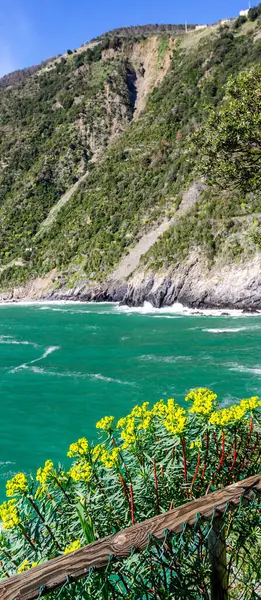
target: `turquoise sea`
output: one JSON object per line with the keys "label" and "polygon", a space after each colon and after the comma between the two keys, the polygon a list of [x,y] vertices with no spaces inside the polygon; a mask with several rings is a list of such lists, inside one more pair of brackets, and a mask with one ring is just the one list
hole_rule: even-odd
{"label": "turquoise sea", "polygon": [[95,424],[98,419],[107,414],[119,417],[127,413],[136,403],[173,397],[182,403],[185,394],[192,387],[201,386],[213,388],[219,395],[225,405],[249,395],[261,393],[261,316],[246,316],[235,313],[231,316],[219,316],[215,313],[200,315],[184,310],[179,306],[168,309],[155,310],[148,305],[141,309],[131,309],[108,304],[69,304],[0,305],[0,500],[4,497],[5,480],[18,471],[33,472],[49,458],[67,464],[66,454],[69,444],[84,435],[93,440],[97,435]]}

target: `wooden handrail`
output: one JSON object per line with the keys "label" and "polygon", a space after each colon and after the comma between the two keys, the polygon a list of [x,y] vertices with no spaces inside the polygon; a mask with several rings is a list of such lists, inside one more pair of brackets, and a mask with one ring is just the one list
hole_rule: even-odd
{"label": "wooden handrail", "polygon": [[182,531],[184,523],[194,524],[199,514],[205,518],[211,517],[215,508],[218,514],[223,514],[228,502],[232,505],[238,505],[242,497],[250,500],[256,492],[261,493],[261,473],[241,481],[185,504],[179,507],[123,530],[117,533],[98,540],[72,553],[58,557],[21,574],[6,579],[0,583],[0,600],[34,600],[39,597],[40,589],[42,590],[42,596],[61,587],[68,580],[73,581],[87,576],[91,566],[101,570],[107,566],[110,557],[127,558],[133,550],[138,551],[144,550],[148,543],[148,534],[152,535],[159,540],[163,540],[166,530],[175,533]]}

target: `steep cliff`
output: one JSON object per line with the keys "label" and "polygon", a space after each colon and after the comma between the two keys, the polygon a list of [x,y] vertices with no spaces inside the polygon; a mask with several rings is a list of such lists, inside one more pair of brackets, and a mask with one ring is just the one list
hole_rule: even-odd
{"label": "steep cliff", "polygon": [[248,193],[204,181],[198,174],[199,152],[193,147],[191,136],[201,128],[207,117],[209,107],[218,108],[224,95],[224,85],[230,77],[260,61],[261,45],[259,23],[237,27],[231,23],[185,34],[181,28],[123,30],[105,35],[71,54],[52,60],[14,84],[0,88],[0,288],[2,299],[36,298],[40,297],[119,300],[134,304],[148,300],[158,306],[178,300],[195,305],[239,306],[254,309],[261,307],[260,238],[261,195],[258,190]]}

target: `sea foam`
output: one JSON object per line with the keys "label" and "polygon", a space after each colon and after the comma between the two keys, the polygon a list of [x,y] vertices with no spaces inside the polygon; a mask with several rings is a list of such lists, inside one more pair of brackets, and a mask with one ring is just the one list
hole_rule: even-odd
{"label": "sea foam", "polygon": [[26,369],[31,365],[35,363],[43,360],[50,354],[51,354],[57,350],[61,349],[60,348],[59,346],[49,346],[40,357],[28,362],[29,363],[24,363],[20,365],[19,365],[10,371],[10,373],[14,373],[22,369]]}
{"label": "sea foam", "polygon": [[162,316],[167,314],[169,316],[175,315],[178,316],[220,316],[244,316],[248,314],[243,312],[243,310],[237,309],[208,309],[190,308],[185,306],[178,302],[174,303],[173,305],[168,307],[156,308],[152,306],[149,302],[144,302],[143,306],[137,307],[131,307],[123,305],[122,306],[118,305],[113,309],[117,312],[127,314],[134,314],[136,313],[144,315],[153,315]]}

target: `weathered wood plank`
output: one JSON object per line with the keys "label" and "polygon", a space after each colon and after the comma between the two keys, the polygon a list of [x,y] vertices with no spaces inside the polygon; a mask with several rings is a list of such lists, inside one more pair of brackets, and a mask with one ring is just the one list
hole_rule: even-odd
{"label": "weathered wood plank", "polygon": [[199,513],[206,518],[211,516],[214,508],[222,514],[228,501],[237,506],[242,496],[249,499],[253,496],[254,492],[261,492],[261,474],[249,478],[183,505],[175,509],[120,531],[116,534],[101,539],[73,553],[59,557],[24,573],[5,580],[0,585],[0,600],[35,600],[39,597],[40,586],[44,587],[43,595],[59,588],[66,582],[67,575],[72,580],[77,580],[87,575],[90,567],[95,567],[99,569],[105,568],[111,555],[121,558],[127,558],[132,550],[140,551],[146,548],[149,533],[159,540],[164,539],[165,531],[180,532],[185,522],[193,525]]}

